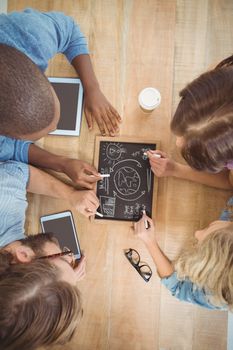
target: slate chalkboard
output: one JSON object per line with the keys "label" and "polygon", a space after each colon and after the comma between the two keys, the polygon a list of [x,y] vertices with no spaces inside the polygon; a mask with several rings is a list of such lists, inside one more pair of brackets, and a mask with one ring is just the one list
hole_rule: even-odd
{"label": "slate chalkboard", "polygon": [[110,220],[137,221],[141,216],[141,211],[145,208],[148,215],[152,217],[152,207],[154,176],[147,158],[143,153],[149,149],[156,150],[156,143],[128,142],[123,142],[119,141],[114,138],[109,141],[100,141],[99,146],[98,171],[103,174],[110,174],[110,177],[107,177],[97,183],[97,196],[101,202],[98,211],[103,214],[103,219],[95,215],[95,220]]}

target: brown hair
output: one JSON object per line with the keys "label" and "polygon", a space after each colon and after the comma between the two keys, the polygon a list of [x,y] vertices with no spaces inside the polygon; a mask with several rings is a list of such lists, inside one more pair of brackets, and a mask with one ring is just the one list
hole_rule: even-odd
{"label": "brown hair", "polygon": [[52,94],[51,86],[48,80],[35,64],[24,54],[15,48],[0,43],[0,134],[9,136],[16,137],[39,131],[47,127],[52,121],[54,117],[54,98]]}
{"label": "brown hair", "polygon": [[1,250],[0,255],[0,350],[31,350],[41,346],[47,346],[51,344],[63,344],[71,340],[81,316],[82,312],[80,294],[77,288],[59,279],[59,273],[58,269],[47,261],[35,260],[28,264],[11,264],[12,258],[11,254]]}
{"label": "brown hair", "polygon": [[233,160],[233,55],[218,64],[216,68],[203,74],[185,87],[180,93],[181,99],[178,106],[171,123],[171,130],[178,136],[184,136],[184,144],[181,151],[183,157],[192,168],[199,170],[203,170],[213,172],[217,172],[223,169],[229,161]]}

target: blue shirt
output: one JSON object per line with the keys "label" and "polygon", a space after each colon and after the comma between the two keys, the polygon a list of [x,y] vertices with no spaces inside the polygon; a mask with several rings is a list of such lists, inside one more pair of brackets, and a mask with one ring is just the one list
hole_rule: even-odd
{"label": "blue shirt", "polygon": [[[211,294],[208,294],[205,290],[200,288],[192,282],[187,278],[183,280],[179,280],[175,271],[173,274],[168,277],[161,279],[162,284],[171,291],[172,295],[176,297],[177,299],[201,306],[210,309],[215,309],[228,310],[227,305],[222,307],[218,307],[212,304],[209,301]],[[219,220],[228,221],[233,221],[233,197],[231,197],[228,202],[226,208],[222,212],[220,216]]]}
{"label": "blue shirt", "polygon": [[13,47],[17,49],[26,55],[43,71],[45,71],[48,65],[48,61],[57,53],[63,53],[67,58],[71,62],[77,55],[88,54],[88,50],[86,40],[79,27],[71,17],[67,16],[60,12],[40,12],[33,9],[27,9],[22,12],[13,12],[6,15],[1,13],[0,18],[0,43]]}
{"label": "blue shirt", "polygon": [[[47,68],[49,60],[57,53],[63,53],[67,58],[71,62],[77,55],[88,54],[88,50],[86,40],[79,27],[72,18],[59,12],[51,12],[43,13],[29,8],[22,12],[13,12],[9,14],[0,14],[0,43],[13,47],[24,53],[43,71]],[[24,162],[28,162],[28,150],[30,143],[27,141],[10,139],[4,136],[0,136],[0,161],[4,161],[12,159]]]}
{"label": "blue shirt", "polygon": [[[27,9],[22,12],[13,12],[9,14],[0,14],[0,43],[13,47],[24,53],[43,71],[47,68],[49,60],[57,53],[63,53],[70,62],[77,56],[83,54],[88,54],[86,40],[79,28],[72,18],[64,15],[63,13],[55,12],[42,13],[32,9]],[[24,232],[25,212],[27,207],[26,192],[26,188],[29,176],[29,169],[28,165],[22,163],[28,163],[28,150],[31,143],[27,141],[17,140],[0,135],[0,162],[5,162],[0,164],[0,216],[1,220],[0,231],[0,246],[4,246],[9,243],[24,237]]]}
{"label": "blue shirt", "polygon": [[1,220],[0,231],[0,247],[3,247],[8,244],[16,240],[24,238],[24,231],[25,213],[27,206],[26,192],[26,188],[29,177],[29,168],[27,164],[14,161],[8,161],[0,164],[0,191],[1,195],[0,206],[0,216]]}

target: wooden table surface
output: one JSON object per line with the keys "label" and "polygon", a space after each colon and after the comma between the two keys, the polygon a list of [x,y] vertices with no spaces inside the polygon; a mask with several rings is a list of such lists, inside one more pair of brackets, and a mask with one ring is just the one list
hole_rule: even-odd
{"label": "wooden table surface", "polygon": [[[179,99],[178,92],[186,84],[208,68],[213,62],[217,62],[231,53],[233,44],[233,2],[229,0],[181,0],[177,1],[173,0],[80,0],[8,0],[8,11],[32,7],[44,11],[57,10],[73,16],[88,39],[93,65],[103,91],[107,97],[123,117],[120,135],[161,141],[161,149],[169,153],[176,159],[182,161],[176,149],[174,139],[169,128],[170,121]],[[112,225],[92,223],[73,210],[80,241],[87,257],[87,277],[78,285],[82,292],[84,305],[84,315],[75,339],[64,349],[101,350],[225,350],[227,333],[227,313],[207,310],[181,302],[170,296],[169,292],[161,285],[151,258],[142,243],[133,237],[129,223]],[[217,218],[226,200],[230,195],[227,191],[218,190],[186,181],[170,178],[158,179],[158,196],[154,215],[159,243],[171,259],[176,256],[181,246],[191,238],[195,230]],[[56,153],[93,162],[95,136],[99,134],[97,127],[89,133],[84,117],[80,137],[47,136],[38,143],[46,149]],[[26,232],[35,233],[40,231],[39,216],[64,210],[71,209],[67,203],[46,197],[30,195],[26,226]],[[139,251],[142,259],[152,265],[153,277],[147,285],[126,261],[122,249],[132,247]],[[149,116],[144,115],[138,106],[137,97],[140,90],[148,85],[158,88],[162,96],[161,105]],[[51,62],[46,73],[51,76],[68,77],[76,76],[75,72],[62,55],[58,55]]]}

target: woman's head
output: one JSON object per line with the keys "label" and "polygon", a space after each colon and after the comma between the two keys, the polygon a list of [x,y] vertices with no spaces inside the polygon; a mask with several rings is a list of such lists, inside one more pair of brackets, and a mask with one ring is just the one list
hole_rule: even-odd
{"label": "woman's head", "polygon": [[171,123],[171,129],[178,138],[182,155],[189,165],[194,169],[215,172],[222,170],[229,161],[233,160],[233,55],[231,57],[223,61],[214,69],[203,74],[185,87],[180,93],[181,99]]}
{"label": "woman's head", "polygon": [[228,304],[229,309],[233,310],[233,223],[224,221],[215,221],[206,228],[205,229],[196,231],[195,236],[199,242],[190,249],[187,249],[182,252],[175,263],[177,273],[179,278],[188,277],[193,283],[197,284],[200,288],[204,288],[211,296],[209,299],[211,303],[217,306],[222,306]]}
{"label": "woman's head", "polygon": [[62,258],[46,259],[37,259],[41,256],[55,254],[61,251],[55,239],[51,236],[40,236],[37,242],[32,239],[19,241],[12,245],[10,249],[0,249],[0,349],[9,350],[23,349],[27,350],[51,344],[62,344],[70,341],[73,335],[82,315],[82,308],[80,294],[77,288],[67,276],[67,274],[71,276],[73,271],[68,260]]}

